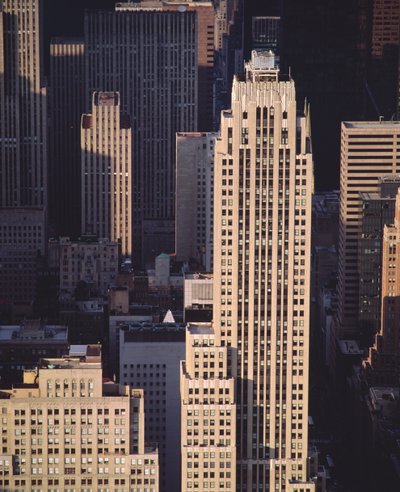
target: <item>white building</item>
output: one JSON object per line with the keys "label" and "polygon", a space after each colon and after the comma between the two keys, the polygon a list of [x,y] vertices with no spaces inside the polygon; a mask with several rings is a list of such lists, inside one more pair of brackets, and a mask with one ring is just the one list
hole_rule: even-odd
{"label": "white building", "polygon": [[179,398],[180,376],[180,362],[185,356],[185,329],[182,325],[168,324],[161,325],[129,324],[120,328],[119,345],[119,374],[121,384],[128,385],[132,388],[139,388],[143,390],[146,410],[145,422],[146,436],[158,445],[160,464],[160,490],[167,492],[180,490],[180,475],[179,471],[180,457],[180,409]]}

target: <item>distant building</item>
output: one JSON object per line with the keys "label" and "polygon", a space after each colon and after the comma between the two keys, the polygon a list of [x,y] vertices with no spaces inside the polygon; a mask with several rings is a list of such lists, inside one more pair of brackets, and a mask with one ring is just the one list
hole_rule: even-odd
{"label": "distant building", "polygon": [[19,325],[0,325],[0,381],[1,387],[10,386],[22,382],[22,375],[24,370],[28,369],[32,369],[36,367],[40,358],[47,357],[62,357],[68,353],[68,327],[59,325],[48,325],[38,320],[26,320]]}
{"label": "distant building", "polygon": [[381,325],[376,337],[375,344],[370,350],[368,364],[371,368],[370,381],[375,385],[394,385],[399,383],[400,379],[400,261],[400,189],[396,196],[394,225],[384,225],[382,250],[381,301]]}
{"label": "distant building", "polygon": [[268,51],[270,50],[279,55],[280,41],[280,25],[281,21],[280,17],[271,17],[273,16],[264,17],[254,16],[252,19],[252,50]]}
{"label": "distant building", "polygon": [[359,294],[358,258],[359,244],[359,234],[362,218],[362,201],[360,192],[376,192],[379,178],[385,175],[400,173],[400,148],[397,144],[400,133],[400,122],[392,121],[372,121],[348,122],[342,122],[341,153],[340,193],[339,261],[339,277],[338,282],[339,308],[338,313],[339,325],[338,338],[358,337],[359,333],[358,318]]}
{"label": "distant building", "polygon": [[81,172],[81,228],[83,234],[94,234],[100,237],[108,238],[115,242],[120,241],[122,255],[130,257],[132,252],[132,156],[131,125],[129,115],[120,111],[120,96],[118,92],[94,92],[92,102],[92,114],[82,114],[81,130],[82,167]]}
{"label": "distant building", "polygon": [[213,278],[212,274],[194,273],[186,273],[184,280],[184,316],[185,322],[211,322],[212,318],[213,302]]}
{"label": "distant building", "polygon": [[128,488],[150,492],[158,492],[158,450],[145,444],[143,391],[102,379],[100,346],[73,346],[67,358],[43,358],[36,370],[26,372],[22,386],[0,391],[0,410],[3,420],[0,490],[72,490],[78,488],[82,490],[107,490],[115,492]]}
{"label": "distant building", "polygon": [[383,56],[385,48],[389,45],[397,46],[400,42],[400,31],[399,27],[400,23],[400,2],[397,0],[373,0],[372,31],[372,56],[379,58]]}
{"label": "distant building", "polygon": [[[181,131],[196,131],[198,123],[198,63],[198,39],[199,25],[197,13],[188,8],[183,12],[173,9],[164,9],[163,4],[118,2],[114,13],[98,10],[85,12],[85,42],[87,86],[87,98],[91,98],[93,91],[119,91],[121,98],[121,110],[131,116],[132,134],[133,244],[133,259],[135,266],[146,266],[161,252],[173,253],[174,247],[175,183],[175,133]],[[209,73],[209,63],[203,71]]]}
{"label": "distant building", "polygon": [[217,134],[213,133],[178,133],[176,137],[176,202],[175,225],[175,251],[177,259],[183,261],[194,261],[207,272],[212,271],[213,216],[213,201],[214,147]]}
{"label": "distant building", "polygon": [[164,324],[150,326],[145,324],[141,325],[130,323],[121,327],[119,345],[119,380],[121,384],[128,385],[132,388],[139,388],[143,390],[146,411],[145,418],[145,428],[147,439],[158,444],[160,467],[160,490],[165,492],[181,490],[179,469],[180,455],[180,362],[185,356],[185,327],[181,325]]}
{"label": "distant building", "polygon": [[84,66],[85,53],[83,39],[53,38],[50,45],[50,65],[49,110],[49,221],[51,234],[58,236],[68,236],[77,238],[81,231],[81,213],[80,209],[81,201],[81,160],[80,127],[81,116],[85,109],[85,80]]}
{"label": "distant building", "polygon": [[1,41],[0,46],[0,166],[0,207],[32,207],[46,209],[48,189],[47,180],[47,115],[46,90],[44,74],[44,62],[42,49],[44,40],[43,31],[42,0],[2,0],[0,7]]}
{"label": "distant building", "polygon": [[45,213],[43,209],[29,208],[0,208],[0,304],[8,304],[25,303],[32,304],[36,283],[36,268],[39,257],[44,256],[46,242]]}
{"label": "distant building", "polygon": [[364,339],[367,346],[372,346],[374,335],[380,330],[381,316],[381,280],[382,258],[382,242],[384,226],[392,224],[394,219],[395,199],[400,183],[400,175],[388,175],[378,179],[377,192],[367,192],[361,193],[362,207],[361,228],[359,237],[358,254],[359,298],[359,325],[365,338]]}
{"label": "distant building", "polygon": [[52,240],[49,244],[49,252],[53,262],[58,262],[60,270],[60,292],[61,296],[69,297],[74,295],[79,283],[84,291],[87,287],[87,292],[82,293],[83,297],[92,297],[98,294],[102,296],[105,295],[109,287],[115,284],[118,271],[119,259],[119,249],[118,244],[107,239],[98,239],[97,237],[88,235],[80,237],[78,241],[72,241],[66,237],[62,237],[58,240]]}

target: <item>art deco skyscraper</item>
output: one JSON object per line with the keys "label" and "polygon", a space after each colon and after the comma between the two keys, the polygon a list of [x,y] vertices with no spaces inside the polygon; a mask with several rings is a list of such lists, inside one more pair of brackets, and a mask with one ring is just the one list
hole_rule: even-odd
{"label": "art deco skyscraper", "polygon": [[82,217],[81,221],[82,233],[94,233],[100,238],[108,238],[114,241],[121,241],[122,254],[129,257],[132,252],[132,214],[131,181],[132,163],[131,132],[130,118],[126,113],[120,112],[120,97],[118,92],[95,92],[93,96],[92,113],[82,115],[81,130],[82,168],[81,186],[82,196]]}
{"label": "art deco skyscraper", "polygon": [[[222,368],[214,377],[235,379],[236,427],[236,444],[229,467],[236,467],[236,491],[247,492],[256,490],[315,491],[315,482],[309,478],[308,462],[309,310],[310,286],[311,206],[313,186],[313,170],[308,115],[297,111],[295,87],[293,80],[279,73],[272,52],[252,52],[244,80],[234,77],[231,110],[221,112],[221,137],[217,140],[215,153],[214,206],[214,308],[213,321],[216,347],[225,347],[227,351],[226,376]],[[200,353],[198,360],[200,388],[204,363]],[[199,456],[201,471],[205,469]]]}
{"label": "art deco skyscraper", "polygon": [[31,207],[46,207],[47,201],[46,99],[46,91],[43,78],[41,44],[41,10],[42,2],[38,0],[3,0],[0,4],[0,167],[0,205],[4,207],[26,206]]}
{"label": "art deco skyscraper", "polygon": [[175,164],[175,134],[179,131],[195,131],[197,124],[197,17],[195,11],[164,11],[150,6],[141,8],[127,9],[128,4],[121,3],[115,12],[89,12],[85,18],[85,46],[88,95],[93,91],[120,91],[122,108],[130,114],[132,120],[133,158],[133,188],[134,260],[137,265],[153,260],[161,251],[172,252],[174,248]]}

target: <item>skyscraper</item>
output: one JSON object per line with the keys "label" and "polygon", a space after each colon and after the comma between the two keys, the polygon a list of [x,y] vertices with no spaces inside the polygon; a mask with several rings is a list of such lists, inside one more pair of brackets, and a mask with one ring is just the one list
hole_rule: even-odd
{"label": "skyscraper", "polygon": [[85,17],[86,72],[88,88],[87,97],[94,91],[119,91],[121,96],[121,109],[130,113],[132,125],[133,183],[133,222],[134,262],[138,264],[153,260],[161,251],[172,252],[174,247],[175,167],[175,134],[179,131],[195,131],[197,126],[197,12],[163,11],[154,7],[126,9],[126,4],[117,5],[118,10],[114,12],[88,12]]}
{"label": "skyscraper", "polygon": [[81,171],[80,126],[81,116],[85,109],[85,81],[84,58],[84,45],[82,39],[62,39],[58,38],[51,41],[50,49],[49,123],[49,216],[50,230],[57,235],[76,237],[80,234]]}
{"label": "skyscraper", "polygon": [[373,57],[377,57],[379,58],[383,56],[385,47],[389,45],[398,45],[400,41],[400,2],[397,0],[373,0],[372,31],[372,44],[371,48]]}
{"label": "skyscraper", "polygon": [[46,109],[46,90],[44,82],[42,51],[42,27],[41,12],[42,2],[38,0],[22,0],[18,2],[11,0],[3,0],[0,4],[0,86],[0,203],[3,207],[25,206],[30,207],[47,207],[47,153],[46,130],[47,126]]}
{"label": "skyscraper", "polygon": [[[214,208],[214,346],[227,348],[226,376],[221,368],[211,377],[208,368],[207,377],[235,379],[236,436],[236,463],[232,450],[230,468],[236,466],[236,490],[249,492],[254,490],[313,491],[316,483],[308,475],[308,398],[311,199],[313,187],[313,171],[308,114],[297,111],[294,81],[279,72],[273,54],[253,51],[243,79],[234,77],[231,110],[221,112],[221,136],[217,141],[215,153]],[[199,379],[199,387],[203,386],[204,356],[199,356],[199,371],[192,369],[191,377]],[[210,342],[191,340],[204,332],[194,327],[190,332],[188,345],[210,345]]]}
{"label": "skyscraper", "polygon": [[176,139],[177,148],[176,161],[176,199],[175,228],[175,251],[178,261],[196,260],[199,267],[203,267],[208,272],[212,272],[213,222],[213,186],[215,133],[188,133],[178,133]]}
{"label": "skyscraper", "polygon": [[369,122],[343,122],[341,140],[340,206],[339,241],[339,275],[338,284],[339,306],[338,314],[339,328],[338,336],[342,338],[358,336],[359,332],[358,321],[359,280],[358,271],[358,243],[362,213],[362,202],[360,192],[376,192],[379,178],[384,175],[400,173],[400,123],[395,121],[371,121]]}
{"label": "skyscraper", "polygon": [[131,256],[132,250],[132,196],[131,192],[132,182],[132,157],[131,128],[130,117],[125,113],[120,111],[120,97],[118,92],[93,92],[92,114],[82,114],[81,131],[82,165],[81,173],[82,233],[93,233],[102,238],[108,238],[112,241],[121,241],[121,251],[123,256]]}

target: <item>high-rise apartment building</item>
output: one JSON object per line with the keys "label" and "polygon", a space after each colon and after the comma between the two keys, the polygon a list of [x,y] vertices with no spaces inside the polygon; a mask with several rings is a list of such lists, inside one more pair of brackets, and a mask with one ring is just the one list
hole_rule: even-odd
{"label": "high-rise apartment building", "polygon": [[221,346],[219,337],[210,324],[204,323],[193,323],[188,325],[186,336],[186,348],[185,361],[181,361],[181,377],[180,381],[181,403],[181,454],[182,476],[181,491],[186,492],[196,489],[201,490],[215,490],[231,492],[236,491],[236,426],[235,379],[228,375],[228,347]]}
{"label": "high-rise apartment building", "polygon": [[72,39],[56,38],[51,40],[50,49],[50,80],[48,110],[49,116],[49,215],[50,231],[57,236],[69,236],[75,238],[80,234],[81,170],[80,125],[82,115],[86,109],[85,104],[84,44],[82,39]]}
{"label": "high-rise apartment building", "polygon": [[175,252],[178,260],[185,261],[194,260],[208,272],[212,271],[213,216],[213,184],[214,162],[214,147],[217,134],[213,133],[178,133],[176,137],[176,201],[175,224]]}
{"label": "high-rise apartment building", "polygon": [[24,385],[0,392],[0,411],[2,418],[2,444],[0,490],[21,491],[90,490],[115,492],[130,489],[151,492],[158,492],[158,456],[156,447],[146,447],[144,437],[144,407],[143,392],[109,381],[103,382],[100,350],[99,346],[72,346],[69,356],[64,358],[43,358],[37,370],[25,373]]}
{"label": "high-rise apartment building", "polygon": [[358,244],[362,214],[362,202],[360,192],[376,192],[379,178],[384,175],[400,173],[400,123],[395,121],[371,121],[369,122],[343,122],[341,130],[340,216],[339,233],[339,276],[338,283],[339,305],[338,315],[339,327],[338,337],[345,338],[359,336],[358,318],[359,280],[358,271]]}
{"label": "high-rise apartment building", "polygon": [[400,258],[400,192],[398,192],[396,197],[394,223],[391,225],[385,225],[384,228],[382,250],[382,270],[381,287],[382,291],[381,310],[381,325],[379,331],[376,336],[375,345],[370,350],[369,358],[368,362],[372,370],[369,375],[373,384],[377,384],[386,386],[398,384],[400,373],[400,286],[399,278]]}
{"label": "high-rise apartment building", "polygon": [[362,201],[362,208],[358,250],[359,299],[359,327],[364,336],[364,341],[370,346],[373,341],[374,336],[380,328],[381,316],[381,280],[382,258],[382,242],[384,226],[393,223],[395,204],[395,199],[400,183],[400,175],[389,175],[378,178],[377,192],[362,192],[360,196]]}
{"label": "high-rise apartment building", "polygon": [[118,92],[93,92],[92,113],[82,115],[81,130],[81,153],[82,157],[81,180],[81,223],[82,233],[93,233],[99,237],[108,238],[114,242],[120,241],[122,255],[130,257],[132,252],[132,150],[130,117],[120,110],[120,97]]}
{"label": "high-rise apartment building", "polygon": [[372,15],[372,43],[371,47],[372,51],[372,56],[379,58],[383,56],[385,47],[389,45],[398,45],[400,41],[400,2],[397,0],[373,0]]}
{"label": "high-rise apartment building", "polygon": [[46,106],[46,90],[44,80],[42,50],[42,23],[41,14],[42,2],[38,0],[3,0],[0,5],[0,89],[0,204],[4,207],[24,206],[29,207],[47,207],[47,148],[46,131],[47,127]]}
{"label": "high-rise apartment building", "polygon": [[[231,110],[221,112],[221,136],[217,141],[215,152],[214,211],[214,324],[215,341],[197,340],[196,327],[188,333],[186,370],[195,381],[192,399],[206,398],[202,389],[219,383],[218,379],[235,382],[235,395],[236,423],[229,432],[236,435],[236,460],[232,450],[229,460],[236,487],[227,490],[250,491],[254,490],[315,491],[315,482],[308,474],[308,411],[310,260],[311,204],[313,185],[313,170],[308,115],[297,112],[294,80],[280,73],[272,53],[254,51],[243,78],[234,77]],[[215,362],[205,353],[212,344],[226,351],[226,366],[219,366],[220,356],[215,356]],[[197,459],[201,471],[207,461],[198,448]],[[195,426],[193,436],[199,443],[206,438],[202,427],[197,438]],[[182,420],[188,419],[184,400]],[[183,474],[191,472],[183,467],[182,481],[189,479]],[[189,427],[184,422],[181,436]],[[203,339],[211,336],[202,334]]]}
{"label": "high-rise apartment building", "polygon": [[121,98],[121,109],[131,116],[132,133],[133,199],[133,257],[136,264],[152,261],[161,252],[172,252],[174,248],[175,183],[175,133],[181,131],[195,131],[197,126],[197,39],[198,25],[196,11],[164,11],[155,7],[125,8],[131,4],[117,4],[117,10],[113,12],[96,11],[87,13],[85,17],[85,53],[86,61],[87,97],[94,91],[119,91]]}

